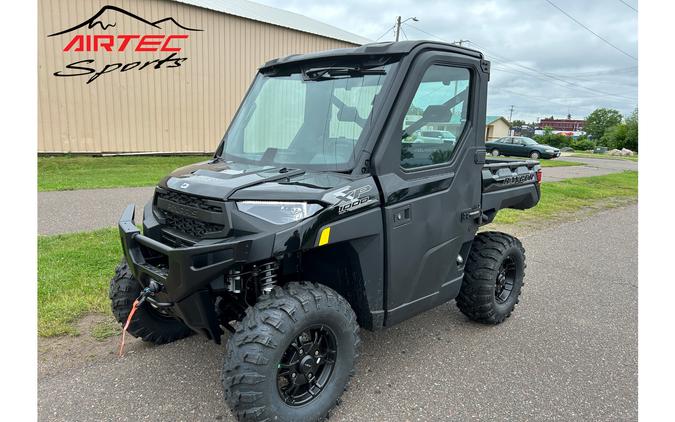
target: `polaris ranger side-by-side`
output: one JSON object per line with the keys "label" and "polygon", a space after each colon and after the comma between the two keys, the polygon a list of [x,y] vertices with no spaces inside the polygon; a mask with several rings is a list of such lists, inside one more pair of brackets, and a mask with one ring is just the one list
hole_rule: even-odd
{"label": "polaris ranger side-by-side", "polygon": [[[459,309],[472,320],[495,325],[509,316],[518,300],[524,276],[525,256],[520,241],[504,233],[476,231],[504,208],[527,209],[539,202],[541,170],[537,161],[486,160],[484,143],[487,88],[490,66],[480,52],[443,43],[420,41],[375,44],[271,60],[262,66],[212,159],[177,170],[159,183],[151,202],[144,207],[142,234],[134,224],[134,205],[127,207],[118,223],[125,257],[109,286],[114,316],[135,336],[160,345],[197,332],[220,344],[226,329],[230,331],[222,376],[226,401],[239,420],[321,420],[333,408],[351,378],[359,345],[359,327],[375,330],[390,326],[455,298]],[[436,139],[420,133],[434,131],[449,134]]]}

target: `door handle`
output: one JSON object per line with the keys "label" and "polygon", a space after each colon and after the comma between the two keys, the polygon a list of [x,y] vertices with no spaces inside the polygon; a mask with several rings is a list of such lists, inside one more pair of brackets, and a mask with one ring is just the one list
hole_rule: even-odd
{"label": "door handle", "polygon": [[393,227],[398,227],[407,223],[412,220],[412,214],[410,204],[393,210],[392,216],[393,220]]}

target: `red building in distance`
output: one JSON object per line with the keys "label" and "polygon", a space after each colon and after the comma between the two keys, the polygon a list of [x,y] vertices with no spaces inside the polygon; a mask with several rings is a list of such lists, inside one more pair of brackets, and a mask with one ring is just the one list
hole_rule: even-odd
{"label": "red building in distance", "polygon": [[567,119],[554,119],[553,117],[540,119],[539,126],[542,129],[550,127],[554,130],[559,131],[582,131],[584,126],[586,122],[585,120],[579,120],[571,119],[569,115]]}

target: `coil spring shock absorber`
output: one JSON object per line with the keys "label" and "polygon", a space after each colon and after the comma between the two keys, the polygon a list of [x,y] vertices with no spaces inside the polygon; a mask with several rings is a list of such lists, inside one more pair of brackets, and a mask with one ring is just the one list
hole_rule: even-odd
{"label": "coil spring shock absorber", "polygon": [[275,260],[267,263],[260,265],[257,270],[257,275],[261,288],[263,294],[269,294],[272,290],[277,281],[277,276],[278,264]]}

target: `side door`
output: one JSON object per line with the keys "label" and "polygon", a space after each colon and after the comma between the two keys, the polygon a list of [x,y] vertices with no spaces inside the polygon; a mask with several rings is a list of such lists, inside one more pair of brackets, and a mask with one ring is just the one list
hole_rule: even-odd
{"label": "side door", "polygon": [[513,140],[513,155],[520,156],[527,156],[527,148],[525,144],[521,139],[517,138],[512,138]]}
{"label": "side door", "polygon": [[516,151],[516,147],[513,143],[514,138],[510,137],[503,138],[504,140],[503,148],[502,150],[504,155],[511,155],[515,153]]}
{"label": "side door", "polygon": [[[458,294],[463,275],[463,265],[478,225],[468,214],[480,207],[482,161],[484,163],[485,102],[487,75],[481,71],[480,60],[452,53],[428,52],[419,55],[414,61],[407,75],[374,155],[374,164],[377,174],[377,180],[383,193],[383,211],[386,243],[385,272],[385,325],[391,325],[453,298]],[[456,142],[419,142],[412,139],[413,131],[420,130],[447,130],[455,136]]]}

